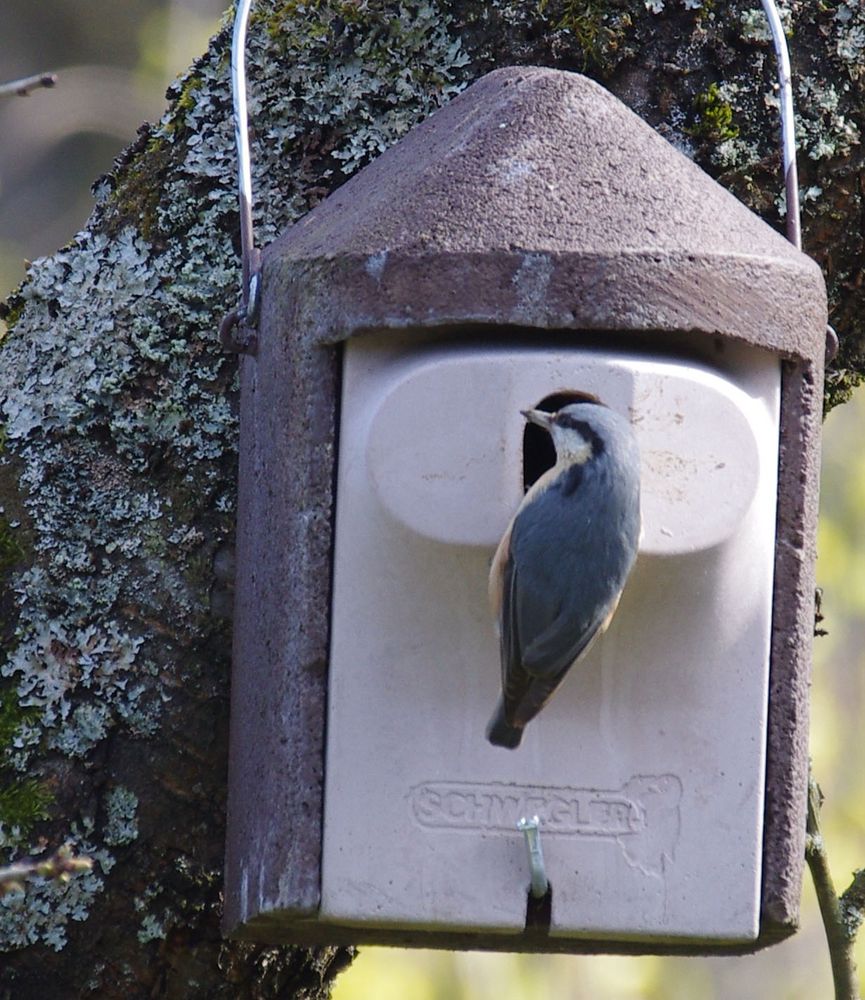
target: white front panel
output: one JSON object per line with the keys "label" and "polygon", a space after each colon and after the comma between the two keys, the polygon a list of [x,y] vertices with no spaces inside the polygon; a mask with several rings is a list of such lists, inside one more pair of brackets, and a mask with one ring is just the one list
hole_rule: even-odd
{"label": "white front panel", "polygon": [[[340,437],[321,918],[333,922],[522,932],[528,880],[526,849],[515,823],[537,813],[553,896],[552,934],[620,938],[754,939],[758,924],[780,376],[778,359],[747,348],[727,347],[724,372],[685,362],[598,351],[457,345],[421,347],[390,335],[351,342],[346,347]],[[632,420],[641,446],[644,531],[640,555],[611,629],[569,677],[514,751],[489,746],[483,734],[499,690],[498,650],[485,593],[491,553],[521,497],[523,421],[518,411],[566,388],[593,392]]]}

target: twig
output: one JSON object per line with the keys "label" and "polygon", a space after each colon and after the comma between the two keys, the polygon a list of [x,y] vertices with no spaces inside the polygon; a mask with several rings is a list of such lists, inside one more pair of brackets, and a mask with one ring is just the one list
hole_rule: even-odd
{"label": "twig", "polygon": [[53,87],[57,81],[57,74],[49,73],[35,75],[6,83],[0,85],[0,97],[7,96],[27,96],[36,89]]}
{"label": "twig", "polygon": [[60,847],[52,854],[42,860],[17,862],[0,868],[0,897],[7,893],[24,890],[26,879],[36,876],[55,879],[65,883],[74,874],[92,869],[93,861],[87,857],[74,854],[72,845],[68,843]]}
{"label": "twig", "polygon": [[860,871],[856,873],[853,883],[841,899],[837,895],[829,868],[827,854],[819,823],[819,813],[822,802],[822,792],[813,777],[809,777],[808,810],[806,832],[806,857],[812,876],[825,929],[830,956],[835,992],[835,1000],[860,1000],[856,964],[853,957],[853,946],[858,925],[856,919],[848,919],[846,912],[848,908],[858,914],[858,922],[862,921],[862,914],[855,901],[861,902],[863,889]]}
{"label": "twig", "polygon": [[841,896],[840,901],[842,916],[848,933],[852,938],[856,936],[865,917],[865,869],[859,869],[854,872],[854,878],[850,885]]}

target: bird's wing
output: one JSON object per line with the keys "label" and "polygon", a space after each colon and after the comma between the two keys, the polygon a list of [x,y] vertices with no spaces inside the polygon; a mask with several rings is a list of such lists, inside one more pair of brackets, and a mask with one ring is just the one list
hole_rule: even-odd
{"label": "bird's wing", "polygon": [[[519,689],[515,690],[510,706],[510,721],[516,725],[524,725],[538,714],[558,688],[572,664],[588,652],[594,640],[606,630],[615,612],[619,599],[617,594],[605,616],[598,623],[594,623],[568,646],[568,637],[574,638],[573,621],[568,622],[566,615],[560,615],[546,631],[523,653],[521,667],[523,679]],[[537,656],[537,661],[532,659],[533,654]]]}
{"label": "bird's wing", "polygon": [[[592,622],[586,630],[575,629],[574,618],[563,611],[554,620],[527,648],[517,651],[517,662],[510,667],[510,685],[507,690],[505,702],[510,722],[515,725],[524,725],[538,714],[559,686],[573,663],[586,653],[595,638],[603,632],[612,616],[611,611],[598,623]],[[517,636],[519,626],[515,624]]]}
{"label": "bird's wing", "polygon": [[533,677],[548,679],[558,675],[588,651],[593,640],[605,630],[617,605],[622,586],[633,559],[625,539],[604,528],[602,521],[572,503],[573,511],[580,514],[567,524],[563,517],[552,516],[538,503],[522,521],[516,521],[511,544],[513,558],[521,574],[521,586],[515,597],[513,615],[521,642],[520,656],[524,670]]}
{"label": "bird's wing", "polygon": [[618,601],[618,594],[610,607],[609,603],[599,609],[597,614],[588,622],[575,622],[572,610],[566,606],[549,626],[534,638],[522,652],[522,663],[525,670],[534,678],[552,678],[565,671],[578,659],[587,653],[593,641],[605,631],[611,619]]}
{"label": "bird's wing", "polygon": [[500,642],[503,692],[506,705],[516,699],[528,680],[522,665],[518,621],[515,613],[517,593],[517,577],[516,568],[513,558],[509,556],[503,565],[502,580],[502,600],[500,624]]}
{"label": "bird's wing", "polygon": [[514,610],[516,606],[517,584],[517,571],[512,557],[509,555],[502,568],[502,601],[500,642],[502,658],[502,687],[506,693],[515,681],[518,675],[524,673],[521,662],[519,626]]}

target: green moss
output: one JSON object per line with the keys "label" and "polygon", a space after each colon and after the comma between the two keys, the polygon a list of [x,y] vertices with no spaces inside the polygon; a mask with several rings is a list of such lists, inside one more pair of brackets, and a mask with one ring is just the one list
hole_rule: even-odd
{"label": "green moss", "polygon": [[285,41],[285,26],[295,20],[306,23],[306,30],[311,38],[318,39],[324,38],[330,32],[333,19],[338,17],[349,23],[357,23],[363,18],[360,5],[329,0],[313,0],[306,2],[299,0],[289,0],[289,2],[278,4],[270,11],[259,15],[258,19],[263,20],[268,35],[275,40]]}
{"label": "green moss", "polygon": [[[183,82],[175,106],[175,111],[180,115],[190,111],[195,107],[197,98],[195,92],[201,89],[202,85],[202,79],[198,76],[189,76]],[[173,129],[177,128],[176,120],[172,124]]]}
{"label": "green moss", "polygon": [[860,373],[851,368],[840,367],[836,369],[831,369],[826,372],[824,388],[824,415],[836,406],[849,402],[854,392],[865,380]]}
{"label": "green moss", "polygon": [[591,62],[602,67],[618,52],[628,31],[634,24],[628,11],[613,9],[607,0],[540,0],[538,10],[552,19],[555,30],[569,32],[584,53],[586,65]]}
{"label": "green moss", "polygon": [[739,137],[739,128],[733,121],[733,108],[721,95],[719,85],[713,82],[704,93],[698,94],[694,101],[694,109],[699,118],[699,122],[688,131],[692,136],[714,142],[721,142]]}
{"label": "green moss", "polygon": [[0,573],[4,573],[14,566],[24,562],[25,552],[9,522],[4,518],[0,516]]}
{"label": "green moss", "polygon": [[104,227],[108,236],[116,236],[126,225],[132,225],[145,240],[152,241],[157,234],[158,210],[162,196],[162,180],[172,159],[172,142],[165,136],[151,135],[135,155],[124,176],[123,183],[110,195],[106,204]]}
{"label": "green moss", "polygon": [[4,689],[0,689],[0,754],[11,746],[18,731],[24,723],[38,713],[25,709],[20,706],[13,689],[8,686]]}
{"label": "green moss", "polygon": [[[5,578],[12,569],[22,566],[26,562],[29,546],[29,532],[21,523],[27,521],[27,516],[16,490],[10,490],[4,478],[0,478],[0,612],[3,608],[3,594],[6,588]],[[5,425],[0,424],[0,459],[6,461],[7,433]],[[5,634],[4,624],[8,626],[10,622],[0,622],[0,638]]]}
{"label": "green moss", "polygon": [[301,44],[305,39],[315,42],[323,41],[341,32],[345,26],[356,25],[377,20],[378,11],[371,11],[366,5],[344,0],[289,0],[284,3],[278,3],[269,11],[251,15],[250,22],[263,21],[266,33],[283,47],[292,48]]}
{"label": "green moss", "polygon": [[26,841],[36,823],[49,818],[49,809],[53,801],[53,795],[43,783],[35,779],[25,779],[13,780],[0,789],[0,844],[6,841],[8,845],[10,841],[16,844]]}
{"label": "green moss", "polygon": [[36,823],[49,817],[49,808],[53,801],[53,795],[45,783],[33,778],[19,778],[4,760],[13,748],[17,735],[24,726],[38,717],[38,711],[21,707],[13,688],[8,686],[0,691],[0,846],[6,847],[13,846],[25,841]]}

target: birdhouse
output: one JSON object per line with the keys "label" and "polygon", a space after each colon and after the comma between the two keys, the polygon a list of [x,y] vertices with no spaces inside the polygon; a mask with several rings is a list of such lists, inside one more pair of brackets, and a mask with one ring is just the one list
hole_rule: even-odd
{"label": "birdhouse", "polygon": [[[242,358],[240,483],[225,925],[229,934],[264,942],[376,943],[511,950],[731,953],[757,949],[791,933],[797,924],[806,808],[808,685],[813,617],[813,569],[826,302],[820,270],[601,87],[577,74],[515,67],[490,73],[407,135],[282,235],[265,253],[258,353]],[[499,651],[486,596],[491,555],[528,487],[552,462],[548,438],[519,415],[525,408],[556,410],[582,393],[591,393],[629,421],[639,443],[642,519],[639,553],[610,628],[571,672],[514,751],[490,745],[483,732],[500,688]],[[535,900],[520,819],[537,815],[549,892]]]}

